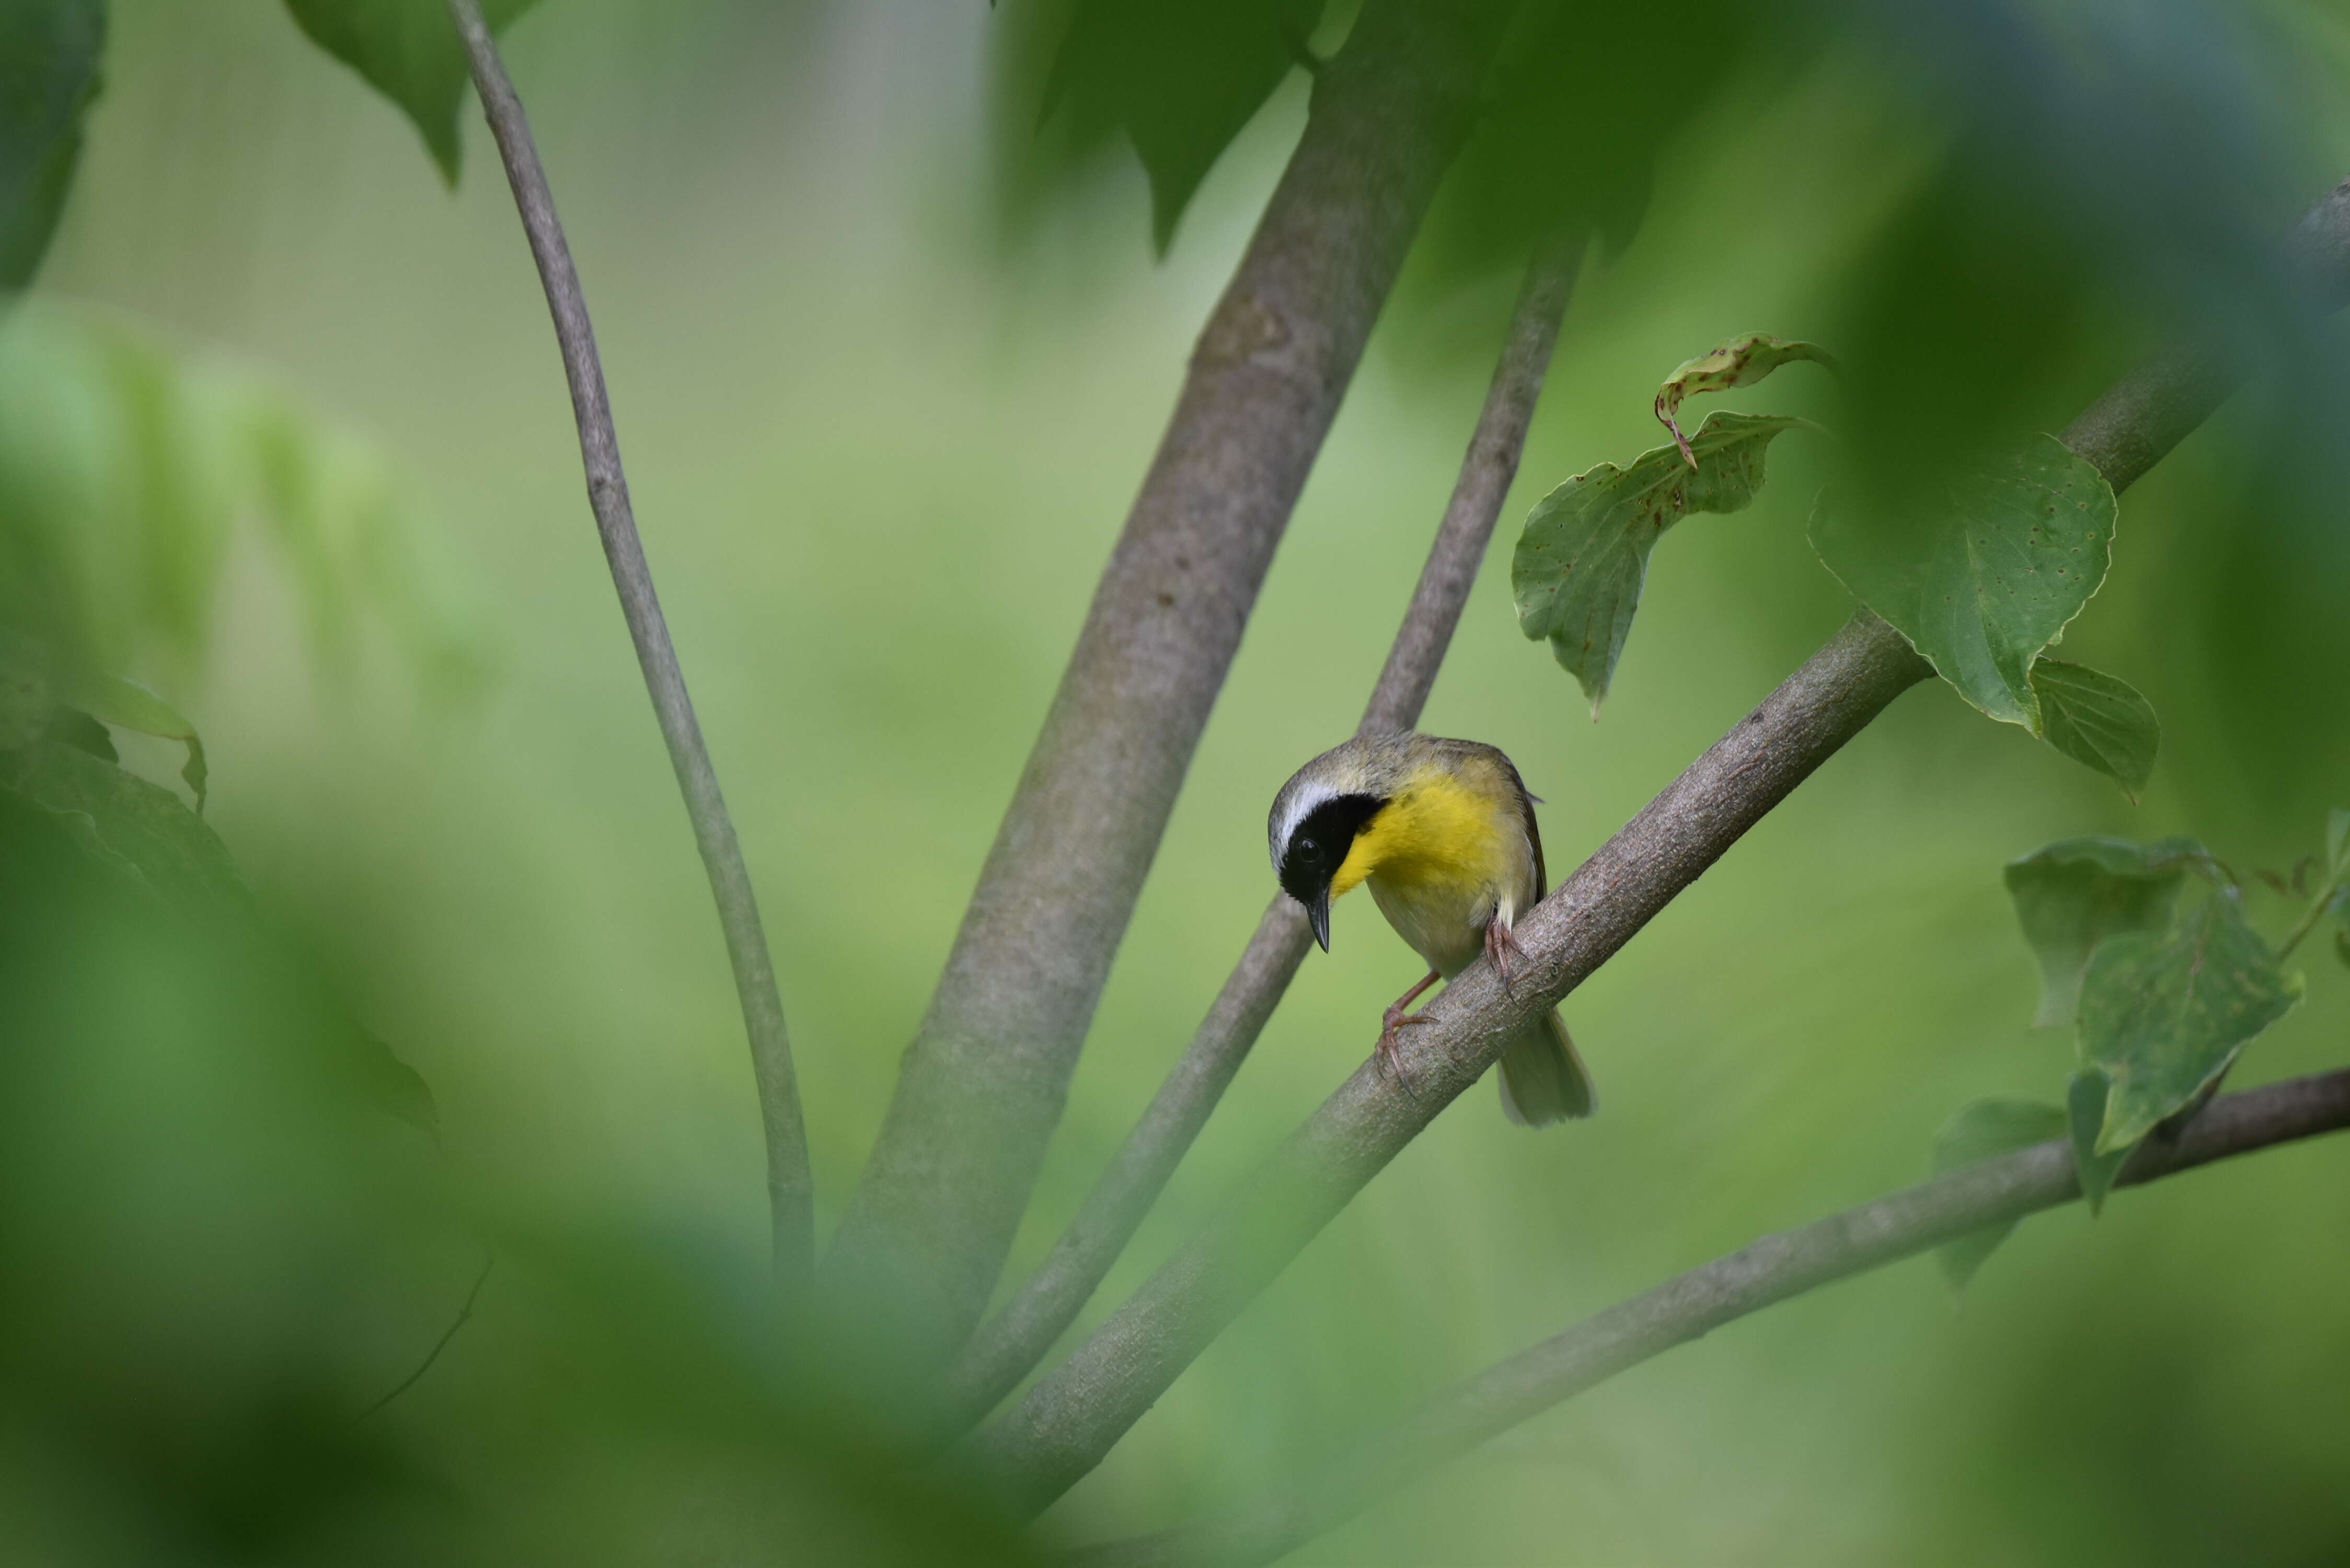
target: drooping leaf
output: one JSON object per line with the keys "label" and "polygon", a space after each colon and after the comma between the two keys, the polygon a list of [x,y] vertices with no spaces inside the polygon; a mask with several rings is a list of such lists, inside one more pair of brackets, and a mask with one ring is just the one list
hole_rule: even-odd
{"label": "drooping leaf", "polygon": [[43,741],[15,755],[13,771],[0,774],[0,784],[56,815],[87,852],[192,919],[209,921],[227,910],[244,910],[250,900],[224,846],[212,829],[172,793],[79,749],[54,741]]}
{"label": "drooping leaf", "polygon": [[2168,925],[2187,869],[2206,857],[2201,846],[2189,838],[2168,838],[2144,846],[2118,839],[2091,837],[2059,841],[2009,863],[2003,875],[2025,937],[2040,963],[2044,981],[2033,1024],[2039,1027],[2067,1025],[2074,1021],[2083,974],[2093,952],[2106,938],[2125,931],[2158,931]]}
{"label": "drooping leaf", "polygon": [[[1985,1098],[1963,1106],[1937,1131],[1932,1152],[1932,1169],[1940,1173],[2065,1136],[2066,1111],[2041,1102],[2007,1098]],[[1938,1260],[1952,1289],[1963,1290],[1985,1261],[2016,1227],[2012,1220],[1967,1234],[1938,1250]]]}
{"label": "drooping leaf", "polygon": [[[461,168],[460,112],[469,76],[468,66],[444,0],[286,0],[287,8],[303,31],[320,47],[352,68],[411,118],[448,184],[455,185]],[[482,0],[484,18],[495,33],[527,8],[533,0]]]}
{"label": "drooping leaf", "polygon": [[1185,207],[1213,164],[1293,68],[1304,62],[1305,41],[1320,22],[1325,0],[1080,0],[1061,39],[1045,90],[1043,116],[1067,113],[1087,140],[1112,127],[1125,130],[1149,177],[1154,244],[1163,255]]}
{"label": "drooping leaf", "polygon": [[1650,451],[1624,469],[1604,462],[1558,486],[1534,507],[1513,557],[1513,587],[1522,631],[1530,639],[1547,639],[1560,664],[1576,676],[1596,714],[1608,687],[1639,599],[1649,553],[1662,533],[1692,512],[1733,513],[1749,504],[1762,483],[1767,447],[1777,433],[1810,422],[1791,417],[1750,415],[1722,410],[1711,414],[1690,441],[1698,464],[1693,472],[1671,444]]}
{"label": "drooping leaf", "polygon": [[2345,968],[2350,968],[2350,913],[2345,913],[2343,923],[2334,931],[2334,948],[2338,957]]}
{"label": "drooping leaf", "polygon": [[1834,357],[1820,346],[1804,341],[1784,339],[1761,333],[1752,333],[1730,339],[1707,353],[1684,362],[1661,384],[1654,404],[1656,416],[1672,435],[1687,464],[1694,469],[1697,459],[1677,421],[1677,410],[1687,397],[1742,388],[1758,382],[1782,365],[1803,359],[1835,367]]}
{"label": "drooping leaf", "polygon": [[105,24],[104,0],[11,0],[0,8],[0,291],[22,289],[33,277],[54,234],[80,151],[84,117],[98,93]]}
{"label": "drooping leaf", "polygon": [[2150,776],[2159,742],[2159,724],[2151,704],[2132,687],[2114,677],[2083,665],[2043,657],[2033,665],[2029,679],[2041,708],[2044,741],[2057,751],[2116,779],[2133,802]]}
{"label": "drooping leaf", "polygon": [[2106,1153],[2098,1153],[2096,1144],[2106,1116],[2110,1085],[2102,1070],[2093,1066],[2075,1073],[2069,1081],[2067,1098],[2068,1130],[2077,1177],[2093,1216],[2101,1213],[2102,1206],[2123,1166],[2143,1141],[2137,1140]]}
{"label": "drooping leaf", "polygon": [[2243,1046],[2295,1005],[2303,993],[2301,977],[2282,971],[2265,942],[2251,929],[2231,892],[2218,890],[2163,932],[2131,931],[2107,938],[2092,954],[2081,985],[2078,1019],[2080,1056],[2103,1071],[2112,1085],[2095,1151],[2104,1155],[2124,1149],[2189,1104],[2225,1071]]}
{"label": "drooping leaf", "polygon": [[2328,870],[2331,878],[2339,881],[2350,878],[2350,808],[2336,808],[2329,813],[2326,833]]}
{"label": "drooping leaf", "polygon": [[2034,662],[2085,604],[2106,576],[2116,512],[2113,492],[2096,468],[2044,434],[2011,462],[1968,471],[1937,494],[1898,510],[1856,506],[1844,488],[1824,492],[1812,519],[1811,540],[1823,561],[1856,597],[1899,630],[1969,701],[1991,717],[2044,733],[2041,702],[2028,677]]}

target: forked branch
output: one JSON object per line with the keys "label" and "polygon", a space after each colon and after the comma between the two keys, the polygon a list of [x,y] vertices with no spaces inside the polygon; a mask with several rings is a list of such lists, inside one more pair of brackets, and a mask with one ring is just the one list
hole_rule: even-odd
{"label": "forked branch", "polygon": [[[1076,1315],[1123,1251],[1244,1060],[1305,956],[1310,936],[1299,905],[1276,894],[1194,1036],[1073,1221],[1037,1270],[963,1351],[950,1376],[943,1429],[951,1436],[975,1423],[1037,1363]],[[1562,234],[1546,243],[1530,263],[1480,417],[1422,573],[1359,726],[1360,733],[1409,729],[1416,722],[1441,664],[1515,473],[1583,249],[1579,237]]]}
{"label": "forked branch", "polygon": [[942,1372],[978,1324],[1028,1198],[1113,958],[1278,541],[1439,181],[1477,112],[1481,86],[1512,7],[1503,0],[1367,0],[1344,47],[1316,74],[1306,126],[1233,277],[1202,331],[1170,425],[1097,587],[1081,633],[902,1071],[874,1152],[824,1266],[827,1284],[915,1380]]}
{"label": "forked branch", "polygon": [[476,0],[447,0],[486,117],[502,159],[548,302],[573,402],[589,497],[608,563],[716,903],[747,1033],[762,1110],[775,1263],[785,1282],[804,1282],[813,1268],[813,1192],[803,1118],[780,1000],[750,877],[669,635],[635,524],[593,331],[578,279],[520,100],[507,75]]}

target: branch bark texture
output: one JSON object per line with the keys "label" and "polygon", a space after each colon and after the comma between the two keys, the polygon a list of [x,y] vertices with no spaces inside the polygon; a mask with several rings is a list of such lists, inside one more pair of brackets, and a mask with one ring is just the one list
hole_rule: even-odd
{"label": "branch bark texture", "polygon": [[[1555,1005],[1899,693],[1932,672],[1899,634],[1866,609],[1596,852],[1515,929],[1525,956],[1514,991],[1505,991],[1484,962],[1466,971],[1423,1011],[1430,1024],[1407,1033],[1400,1053],[1417,1095],[1408,1095],[1370,1062],[1357,1070],[1243,1187],[1061,1366],[962,1449],[959,1461],[1016,1515],[1038,1512],[1090,1469],[1196,1356],[1363,1186],[1493,1060],[1503,1041],[1541,1009]],[[2121,490],[2142,475],[2234,389],[2241,360],[2215,351],[2172,350],[2140,366],[2068,427],[2062,439]],[[2289,264],[2328,306],[2350,297],[2350,182],[2345,182],[2307,213],[2287,244]]]}
{"label": "branch bark texture", "polygon": [[881,1135],[825,1267],[828,1283],[853,1313],[873,1318],[910,1371],[942,1366],[978,1322],[1030,1191],[1116,949],[1281,534],[1440,178],[1465,133],[1510,7],[1501,0],[1368,0],[1345,47],[1317,74],[1307,126],[1237,270],[1199,339],[1171,422],[1100,582],[1077,645],[992,850],[930,1008],[909,1051]]}
{"label": "branch bark texture", "polygon": [[[1122,1251],[1233,1078],[1303,960],[1311,938],[1300,906],[1277,894],[1186,1049],[1071,1224],[1034,1274],[964,1349],[949,1377],[949,1429],[959,1432],[984,1416],[1043,1356],[1076,1315]],[[1359,727],[1359,732],[1408,730],[1416,722],[1450,644],[1517,467],[1584,247],[1579,238],[1562,235],[1544,245],[1529,265],[1479,420],[1425,566]]]}
{"label": "branch bark texture", "polygon": [[[1739,1251],[1669,1279],[1440,1393],[1410,1418],[1316,1471],[1297,1491],[1224,1520],[1078,1552],[1069,1560],[1088,1568],[1131,1568],[1180,1563],[1240,1568],[1268,1563],[1504,1430],[1634,1366],[1763,1307],[2081,1196],[2069,1142],[2057,1139],[1962,1168],[1788,1232],[1764,1236]],[[2350,1127],[2350,1070],[2338,1070],[2221,1097],[2200,1112],[2175,1141],[2150,1140],[2117,1183],[2137,1185],[2252,1150]]]}
{"label": "branch bark texture", "polygon": [[671,643],[635,524],[598,355],[584,296],[523,109],[475,0],[448,0],[548,302],[573,403],[591,507],[623,612],[715,899],[750,1045],[762,1112],[775,1262],[784,1280],[804,1282],[814,1270],[813,1191],[803,1117],[779,995],[750,877]]}

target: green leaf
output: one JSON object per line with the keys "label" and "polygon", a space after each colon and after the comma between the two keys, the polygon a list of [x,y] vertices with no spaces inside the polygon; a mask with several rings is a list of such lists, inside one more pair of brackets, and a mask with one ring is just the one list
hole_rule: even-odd
{"label": "green leaf", "polygon": [[110,676],[93,674],[71,684],[70,701],[100,721],[145,734],[182,742],[187,753],[182,774],[195,797],[197,812],[201,815],[206,801],[208,769],[203,741],[192,723],[164,701],[142,686]]}
{"label": "green leaf", "polygon": [[1088,140],[1113,128],[1124,129],[1149,175],[1152,199],[1154,244],[1163,255],[1188,202],[1222,153],[1302,58],[1305,40],[1321,20],[1325,0],[1080,0],[1060,41],[1045,92],[1042,118],[1066,111],[1080,137]]}
{"label": "green leaf", "polygon": [[2135,1143],[2166,1118],[2189,1106],[2223,1074],[2245,1044],[2293,1008],[2302,997],[2302,979],[2281,970],[2266,944],[2249,926],[2233,894],[2219,889],[2166,932],[2130,931],[2106,939],[2092,954],[2081,985],[2078,1022],[2081,1058],[2103,1070],[2112,1085],[2095,1152],[2111,1153]]}
{"label": "green leaf", "polygon": [[2107,937],[2126,931],[2158,931],[2168,926],[2187,868],[2206,857],[2201,846],[2189,838],[2167,838],[2146,846],[2111,838],[2077,838],[2057,842],[2009,863],[2003,875],[2026,940],[2039,961],[2044,981],[2033,1026],[2065,1026],[2074,1021],[2083,974],[2095,950]]}
{"label": "green leaf", "polygon": [[2068,1131],[2078,1179],[2093,1216],[2101,1213],[2102,1206],[2123,1166],[2142,1142],[2142,1138],[2106,1153],[2098,1153],[2096,1144],[2106,1113],[2111,1085],[2103,1071],[2093,1066],[2075,1073],[2069,1081],[2067,1097]]}
{"label": "green leaf", "polygon": [[[1989,1097],[1961,1106],[1937,1133],[1932,1152],[1932,1169],[1938,1174],[2065,1136],[2066,1111],[2042,1102]],[[1994,1250],[2012,1233],[2017,1221],[2012,1220],[1965,1235],[1937,1250],[1940,1265],[1952,1289],[1962,1290]]]}
{"label": "green leaf", "polygon": [[2350,968],[2350,913],[2345,913],[2343,925],[2338,927],[2334,934],[2334,947],[2337,956],[2346,968]]}
{"label": "green leaf", "polygon": [[2329,814],[2326,831],[2328,868],[2331,878],[2339,881],[2350,876],[2350,808],[2336,808]]}
{"label": "green leaf", "polygon": [[[347,65],[407,114],[423,138],[432,157],[450,186],[457,183],[461,163],[459,117],[470,70],[444,0],[286,0],[294,19],[317,45]],[[530,5],[533,0],[483,0],[484,17],[494,32],[501,30]]]}
{"label": "green leaf", "polygon": [[2117,509],[2113,492],[2096,468],[2044,434],[2012,462],[1960,474],[1943,494],[1906,508],[1872,509],[1850,504],[1843,489],[1824,492],[1814,513],[1810,537],[1822,560],[1856,597],[1902,633],[1968,701],[1991,717],[2043,734],[2042,705],[2028,676],[2034,661],[2085,605],[2106,576]]}
{"label": "green leaf", "polygon": [[20,290],[31,281],[54,234],[81,149],[83,120],[98,92],[106,18],[102,0],[11,0],[0,8],[0,290]]}
{"label": "green leaf", "polygon": [[0,784],[57,816],[84,850],[192,919],[209,920],[225,910],[247,909],[250,900],[224,846],[212,829],[172,793],[73,746],[45,740],[16,755],[14,772],[0,775]]}
{"label": "green leaf", "polygon": [[2029,678],[2042,711],[2044,741],[2055,750],[2116,779],[2133,803],[2151,774],[2159,742],[2159,724],[2151,704],[2137,691],[2116,678],[2082,665],[2043,657],[2033,665]]}
{"label": "green leaf", "polygon": [[1692,472],[1673,445],[1651,450],[1623,470],[1604,462],[1558,486],[1534,507],[1513,556],[1513,586],[1521,628],[1529,639],[1548,639],[1560,665],[1575,675],[1597,715],[1639,599],[1649,552],[1662,533],[1692,512],[1733,513],[1749,504],[1763,482],[1765,453],[1773,436],[1793,427],[1818,428],[1801,419],[1716,411],[1690,441],[1698,463]]}
{"label": "green leaf", "polygon": [[1677,421],[1677,410],[1687,397],[1736,389],[1753,384],[1784,364],[1804,359],[1835,368],[1835,360],[1824,348],[1806,341],[1783,339],[1762,333],[1751,333],[1728,340],[1707,353],[1685,362],[1662,383],[1654,403],[1656,417],[1670,431],[1688,466],[1694,468],[1698,461]]}

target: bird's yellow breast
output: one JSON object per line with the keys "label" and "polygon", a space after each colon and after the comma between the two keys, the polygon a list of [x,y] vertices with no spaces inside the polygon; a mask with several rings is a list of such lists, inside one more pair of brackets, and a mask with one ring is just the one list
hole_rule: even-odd
{"label": "bird's yellow breast", "polygon": [[1515,802],[1444,771],[1428,770],[1395,794],[1357,836],[1329,885],[1332,898],[1350,890],[1376,872],[1382,886],[1405,891],[1507,887],[1517,879],[1518,861],[1525,856]]}

